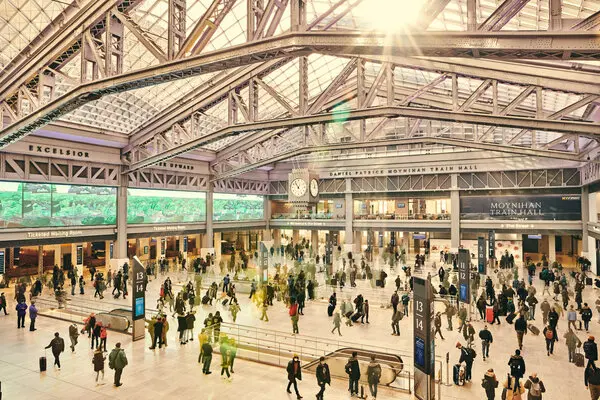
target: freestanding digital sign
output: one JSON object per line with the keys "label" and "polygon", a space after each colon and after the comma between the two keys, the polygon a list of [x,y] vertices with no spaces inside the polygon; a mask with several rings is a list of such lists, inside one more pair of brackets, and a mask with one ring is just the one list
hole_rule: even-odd
{"label": "freestanding digital sign", "polygon": [[145,292],[144,288],[145,276],[145,269],[137,256],[134,256],[132,269],[133,275],[133,296],[131,297],[132,301],[133,325],[132,337],[133,341],[144,339],[145,335]]}
{"label": "freestanding digital sign", "polygon": [[470,305],[470,252],[466,249],[459,249],[458,258],[459,287],[459,301]]}
{"label": "freestanding digital sign", "polygon": [[434,328],[433,321],[434,315],[433,295],[430,278],[425,279],[417,277],[413,277],[413,291],[414,295],[413,302],[414,344],[414,364],[415,368],[414,391],[416,398],[422,400],[435,400],[435,357]]}
{"label": "freestanding digital sign", "polygon": [[491,230],[488,233],[488,257],[491,259],[495,259],[495,231]]}
{"label": "freestanding digital sign", "polygon": [[484,276],[487,272],[486,269],[486,242],[484,237],[478,237],[478,270],[479,274],[483,274]]}

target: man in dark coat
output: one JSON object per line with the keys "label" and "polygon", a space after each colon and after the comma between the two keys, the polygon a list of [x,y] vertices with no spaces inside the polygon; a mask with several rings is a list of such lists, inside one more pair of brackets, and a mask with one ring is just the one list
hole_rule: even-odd
{"label": "man in dark coat", "polygon": [[49,345],[44,348],[47,349],[51,347],[54,358],[54,364],[58,367],[59,371],[61,367],[59,358],[60,354],[64,351],[64,340],[60,337],[58,332],[57,332],[53,335],[55,336],[51,341]]}
{"label": "man in dark coat", "polygon": [[319,363],[316,370],[316,375],[319,388],[320,386],[320,390],[315,397],[319,400],[323,400],[324,396],[325,388],[326,384],[330,385],[331,381],[329,366],[325,361],[325,357],[320,357]]}
{"label": "man in dark coat", "polygon": [[302,397],[299,393],[297,385],[297,380],[302,380],[301,369],[300,363],[298,355],[294,355],[293,359],[288,363],[286,370],[287,370],[288,378],[289,384],[288,382],[287,391],[288,393],[292,393],[290,388],[293,384],[297,399],[302,399]]}
{"label": "man in dark coat", "polygon": [[358,394],[358,384],[360,377],[360,368],[359,363],[357,357],[357,352],[353,352],[347,363],[345,367],[345,371],[349,377],[349,390],[351,393],[351,395]]}

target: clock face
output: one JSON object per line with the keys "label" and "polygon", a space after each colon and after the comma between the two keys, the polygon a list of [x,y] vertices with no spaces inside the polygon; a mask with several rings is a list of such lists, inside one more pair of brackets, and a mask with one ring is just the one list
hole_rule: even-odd
{"label": "clock face", "polygon": [[317,197],[319,193],[318,181],[316,179],[312,179],[310,182],[310,193],[312,197]]}
{"label": "clock face", "polygon": [[306,193],[307,189],[307,183],[302,179],[299,178],[294,180],[291,183],[291,187],[290,189],[292,194],[296,197],[301,197]]}

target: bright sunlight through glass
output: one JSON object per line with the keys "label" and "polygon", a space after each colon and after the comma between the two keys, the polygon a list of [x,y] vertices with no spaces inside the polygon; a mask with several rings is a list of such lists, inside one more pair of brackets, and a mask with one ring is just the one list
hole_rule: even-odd
{"label": "bright sunlight through glass", "polygon": [[411,25],[416,23],[419,14],[424,4],[424,0],[364,0],[361,4],[357,6],[356,15],[367,23],[370,28],[378,31],[397,32],[402,30]]}

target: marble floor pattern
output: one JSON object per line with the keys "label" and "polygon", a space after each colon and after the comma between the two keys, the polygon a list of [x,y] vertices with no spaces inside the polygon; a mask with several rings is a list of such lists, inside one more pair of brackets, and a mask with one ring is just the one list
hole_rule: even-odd
{"label": "marble floor pattern", "polygon": [[[232,383],[218,377],[220,361],[218,354],[213,358],[212,375],[204,376],[197,361],[199,351],[196,340],[183,346],[178,343],[174,327],[169,332],[169,347],[161,350],[148,350],[150,339],[133,343],[128,335],[109,332],[108,347],[113,348],[116,341],[121,341],[130,362],[123,374],[124,385],[118,389],[112,386],[113,373],[106,362],[105,385],[96,385],[91,361],[92,355],[87,337],[82,335],[75,354],[67,348],[61,359],[63,367],[59,372],[52,367],[53,357],[48,351],[48,372],[39,374],[38,360],[55,331],[60,332],[68,344],[68,322],[39,316],[36,333],[17,328],[11,289],[5,290],[9,301],[9,316],[0,315],[0,377],[4,399],[72,399],[121,398],[126,399],[174,396],[178,398],[227,399],[294,399],[284,391],[287,383],[285,369],[237,359]],[[547,357],[543,336],[525,335],[523,353],[527,367],[527,375],[536,371],[547,387],[543,400],[584,399],[589,397],[583,382],[583,369],[567,362],[567,350],[562,336],[567,323],[566,316],[561,319],[558,327],[561,340],[555,345],[555,355]],[[508,325],[502,318],[502,325],[489,327],[495,339],[490,351],[490,359],[482,362],[479,341],[476,337],[478,355],[473,366],[473,382],[462,387],[442,385],[442,399],[485,399],[480,379],[488,368],[494,368],[499,380],[503,381],[508,371],[507,361],[517,347],[514,325]],[[410,353],[412,348],[412,318],[404,318],[400,323],[401,337],[391,336],[391,310],[380,308],[374,301],[371,307],[370,324],[356,324],[352,327],[342,326],[343,341],[398,349],[399,352]],[[258,321],[259,313],[244,294],[239,294],[241,312],[236,323],[291,333],[291,325],[287,311],[280,302],[268,311],[270,322]],[[309,302],[299,324],[301,334],[331,339],[338,337],[331,334],[332,322],[326,312],[326,301]],[[460,355],[454,346],[458,340],[464,343],[462,335],[455,330],[447,332],[445,316],[442,328],[445,340],[436,339],[436,354],[442,358],[449,352],[451,368]],[[346,380],[334,380],[325,394],[328,399],[349,399]],[[220,309],[225,321],[231,321],[231,315],[220,305],[202,306],[197,310],[196,335],[203,320],[208,313]],[[306,398],[312,398],[317,391],[316,378],[306,372],[299,391]],[[154,307],[162,278],[149,283],[147,296],[147,307]],[[412,396],[381,389],[378,399],[408,399]],[[369,284],[360,280],[358,289],[340,294],[342,298],[359,292],[374,293]],[[598,297],[598,291],[588,286],[584,292],[584,300],[593,305]],[[600,326],[596,309],[592,306],[594,314],[590,333],[600,338]],[[379,298],[393,293],[393,284],[388,284],[385,289],[378,289]],[[104,301],[124,305],[130,302],[106,296]],[[473,314],[476,333],[484,324]],[[94,299],[92,289],[88,284],[85,299]],[[542,301],[540,282],[534,282],[538,290],[538,300]],[[582,342],[587,338],[586,332],[576,332]],[[541,316],[533,324],[542,330]],[[443,381],[446,382],[446,362],[443,366]],[[175,327],[176,321],[172,320],[171,326]],[[74,302],[81,296],[75,295]],[[500,398],[500,388],[496,397]]]}

